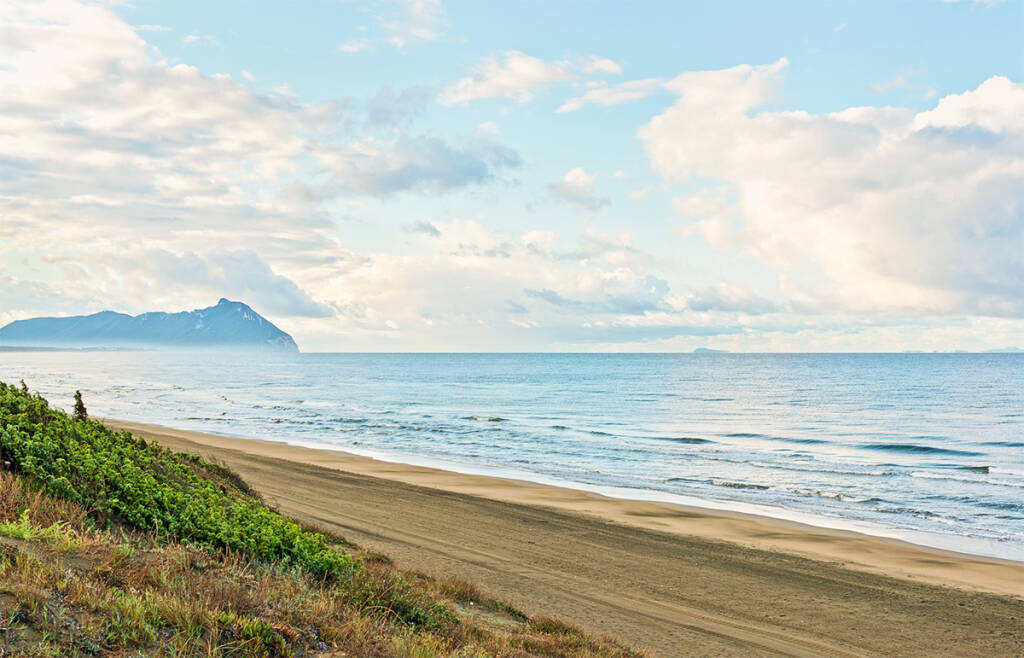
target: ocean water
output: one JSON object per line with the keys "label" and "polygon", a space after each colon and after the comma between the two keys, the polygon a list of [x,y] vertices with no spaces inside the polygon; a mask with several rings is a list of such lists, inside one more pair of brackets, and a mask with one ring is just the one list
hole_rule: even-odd
{"label": "ocean water", "polygon": [[0,352],[0,379],[10,383],[23,378],[58,406],[71,407],[73,390],[81,388],[91,414],[230,435],[280,440],[467,472],[488,473],[593,490],[620,497],[667,500],[758,513],[872,533],[965,552],[1024,560],[1024,354],[773,355],[341,354],[253,355],[149,352]]}

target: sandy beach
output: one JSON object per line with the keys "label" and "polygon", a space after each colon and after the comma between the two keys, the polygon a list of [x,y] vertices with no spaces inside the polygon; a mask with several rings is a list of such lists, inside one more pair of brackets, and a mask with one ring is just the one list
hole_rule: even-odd
{"label": "sandy beach", "polygon": [[380,461],[350,454],[117,421],[105,422],[181,450],[221,460],[240,474],[270,502],[294,517],[313,522],[390,556],[402,568],[467,579],[532,615],[554,615],[650,649],[658,656],[695,655],[1024,655],[1024,564],[941,551],[892,540],[763,517],[655,502],[618,500],[576,490]]}

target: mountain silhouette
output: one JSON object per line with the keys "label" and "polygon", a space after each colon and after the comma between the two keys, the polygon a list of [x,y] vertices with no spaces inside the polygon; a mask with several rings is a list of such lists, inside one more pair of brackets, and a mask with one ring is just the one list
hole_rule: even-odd
{"label": "mountain silhouette", "polygon": [[181,348],[207,348],[277,350],[297,352],[298,348],[293,338],[244,303],[221,298],[215,306],[177,313],[149,312],[134,316],[110,311],[103,311],[95,314],[65,317],[45,317],[15,321],[0,329],[0,346],[62,347]]}

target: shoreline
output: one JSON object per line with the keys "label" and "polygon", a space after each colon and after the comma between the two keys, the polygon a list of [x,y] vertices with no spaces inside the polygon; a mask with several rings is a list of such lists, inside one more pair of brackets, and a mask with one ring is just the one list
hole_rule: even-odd
{"label": "shoreline", "polygon": [[296,464],[393,481],[437,491],[588,516],[613,524],[714,542],[727,542],[750,549],[775,552],[823,562],[862,572],[942,586],[1015,597],[1024,601],[1024,561],[973,554],[919,544],[898,538],[875,535],[853,529],[830,527],[763,514],[685,503],[618,497],[597,491],[611,487],[576,488],[509,477],[448,470],[429,465],[387,460],[332,448],[304,446],[281,441],[235,437],[171,428],[154,424],[103,418],[105,425],[155,439],[175,449],[183,441],[205,449],[236,451],[245,455],[282,460]]}
{"label": "shoreline", "polygon": [[955,556],[986,559],[1024,566],[1024,545],[1020,560],[991,552],[972,551],[971,547],[999,545],[996,541],[957,535],[944,535],[925,531],[895,528],[859,520],[820,515],[750,502],[707,499],[655,489],[585,483],[553,477],[537,472],[513,467],[477,464],[409,453],[391,453],[374,449],[326,447],[315,442],[283,441],[272,439],[249,439],[206,432],[198,432],[229,438],[277,443],[318,451],[334,452],[375,461],[434,470],[452,474],[473,476],[520,483],[526,485],[577,491],[615,500],[658,503],[693,511],[793,524],[804,528],[843,532],[885,540]]}

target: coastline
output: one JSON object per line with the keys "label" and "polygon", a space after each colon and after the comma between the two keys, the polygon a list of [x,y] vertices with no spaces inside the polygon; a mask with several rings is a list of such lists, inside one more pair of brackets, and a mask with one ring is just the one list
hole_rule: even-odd
{"label": "coastline", "polygon": [[233,438],[135,423],[103,421],[174,449],[191,452],[226,464],[283,513],[341,535],[367,550],[386,554],[401,569],[465,581],[533,616],[563,618],[594,634],[609,633],[630,644],[652,649],[657,656],[725,656],[1024,655],[1024,564],[927,549],[902,542],[760,517],[661,503],[615,499],[586,492],[498,478],[467,475],[274,442]]}
{"label": "coastline", "polygon": [[626,526],[712,541],[726,541],[751,549],[778,552],[829,563],[864,572],[967,590],[1024,598],[1024,562],[964,553],[849,529],[828,527],[763,514],[657,500],[641,500],[615,497],[588,490],[491,475],[457,472],[429,466],[384,460],[335,449],[308,447],[277,441],[224,436],[140,422],[102,419],[109,426],[152,438],[177,449],[182,441],[207,449],[226,450],[393,481],[405,484],[508,503],[541,507],[583,515]]}

